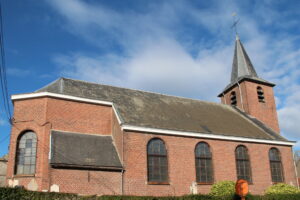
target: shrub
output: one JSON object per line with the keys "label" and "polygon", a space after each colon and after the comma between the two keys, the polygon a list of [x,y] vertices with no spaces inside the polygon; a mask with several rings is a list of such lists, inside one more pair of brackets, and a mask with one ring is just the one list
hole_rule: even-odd
{"label": "shrub", "polygon": [[219,196],[217,197],[226,196],[234,196],[235,192],[235,182],[231,181],[223,181],[213,184],[211,190],[209,194],[212,196]]}
{"label": "shrub", "polygon": [[300,192],[300,190],[293,186],[287,184],[281,183],[273,185],[266,189],[265,194],[279,194],[283,195],[290,194],[299,194]]}

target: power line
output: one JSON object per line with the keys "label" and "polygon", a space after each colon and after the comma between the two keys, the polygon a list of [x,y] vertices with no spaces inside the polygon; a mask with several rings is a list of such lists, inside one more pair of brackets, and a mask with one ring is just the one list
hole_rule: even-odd
{"label": "power line", "polygon": [[7,84],[6,67],[5,59],[4,40],[4,36],[2,14],[2,5],[0,0],[0,60],[1,58],[0,67],[0,76],[1,82],[0,80],[1,88],[1,93],[2,93],[4,109],[9,123],[11,123],[12,116],[11,112],[10,101]]}

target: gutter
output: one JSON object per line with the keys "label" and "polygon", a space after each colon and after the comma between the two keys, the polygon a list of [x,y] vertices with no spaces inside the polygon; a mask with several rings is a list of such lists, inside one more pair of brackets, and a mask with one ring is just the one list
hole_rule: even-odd
{"label": "gutter", "polygon": [[37,98],[44,97],[51,97],[60,99],[64,99],[73,101],[89,103],[102,105],[111,106],[116,114],[118,121],[121,127],[121,130],[134,131],[142,132],[147,133],[152,133],[168,135],[173,135],[191,137],[201,138],[214,139],[222,140],[237,141],[244,142],[261,143],[279,145],[292,146],[297,143],[294,141],[287,141],[273,140],[261,139],[251,138],[232,136],[228,136],[224,134],[223,135],[211,134],[197,132],[181,131],[164,129],[144,127],[139,126],[129,125],[122,124],[120,116],[117,111],[113,103],[113,102],[104,101],[72,96],[53,93],[47,92],[41,92],[39,93],[32,93],[26,94],[12,95],[11,99],[14,101],[17,100]]}

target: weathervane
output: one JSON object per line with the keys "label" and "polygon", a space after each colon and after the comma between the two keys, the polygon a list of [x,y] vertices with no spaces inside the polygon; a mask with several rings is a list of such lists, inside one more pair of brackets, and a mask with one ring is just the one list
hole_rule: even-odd
{"label": "weathervane", "polygon": [[237,14],[235,13],[236,12],[232,13],[232,15],[234,19],[233,25],[230,27],[235,30],[236,37],[238,35],[237,28],[237,26],[240,20],[241,19],[237,18]]}

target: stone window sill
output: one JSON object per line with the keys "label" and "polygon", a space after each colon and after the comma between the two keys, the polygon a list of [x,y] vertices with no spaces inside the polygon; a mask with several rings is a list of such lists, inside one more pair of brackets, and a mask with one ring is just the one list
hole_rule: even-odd
{"label": "stone window sill", "polygon": [[201,182],[197,182],[197,185],[213,185],[215,183],[207,183]]}
{"label": "stone window sill", "polygon": [[12,176],[15,178],[22,178],[31,177],[35,177],[35,175],[33,174],[20,174]]}
{"label": "stone window sill", "polygon": [[168,182],[148,182],[148,185],[170,185],[170,183]]}

